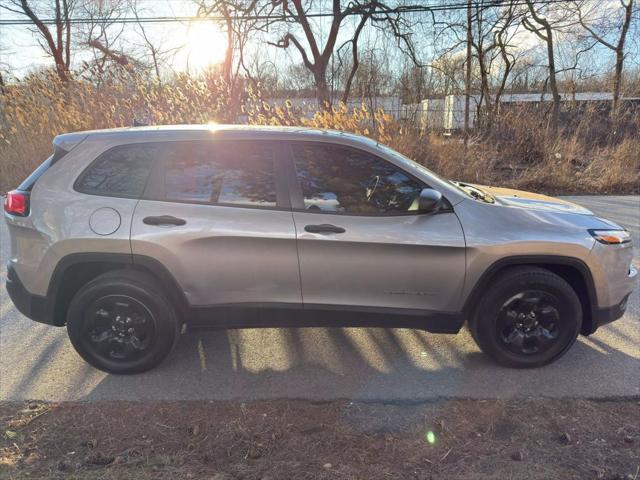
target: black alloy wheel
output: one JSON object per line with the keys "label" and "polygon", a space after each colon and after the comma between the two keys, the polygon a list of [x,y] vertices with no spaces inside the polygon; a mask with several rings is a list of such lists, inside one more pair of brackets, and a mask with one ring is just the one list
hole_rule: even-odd
{"label": "black alloy wheel", "polygon": [[573,287],[565,280],[551,271],[535,266],[509,267],[495,277],[482,295],[469,321],[469,329],[472,336],[482,351],[501,364],[509,367],[520,368],[539,367],[550,363],[564,355],[574,343],[582,327],[582,304]]}
{"label": "black alloy wheel", "polygon": [[123,295],[108,295],[96,299],[87,311],[88,317],[85,322],[84,341],[87,348],[94,350],[98,356],[119,361],[131,361],[139,359],[148,351],[156,333],[155,320],[149,309],[141,302],[131,297]]}
{"label": "black alloy wheel", "polygon": [[528,355],[543,353],[553,346],[558,340],[563,326],[560,316],[560,308],[558,298],[550,293],[538,290],[526,290],[508,299],[502,306],[496,323],[498,336],[510,351],[517,354]]}
{"label": "black alloy wheel", "polygon": [[105,273],[90,281],[75,294],[69,306],[67,314],[67,330],[73,346],[83,359],[98,369],[111,373],[122,374],[140,373],[159,365],[171,352],[178,340],[181,325],[174,307],[164,290],[153,277],[143,272],[125,269]]}

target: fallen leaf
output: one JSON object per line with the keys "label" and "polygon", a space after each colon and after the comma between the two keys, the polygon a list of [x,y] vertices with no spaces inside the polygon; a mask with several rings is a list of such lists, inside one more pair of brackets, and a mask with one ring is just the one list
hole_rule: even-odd
{"label": "fallen leaf", "polygon": [[560,443],[567,445],[571,443],[571,436],[566,432],[565,432],[561,434],[559,438]]}
{"label": "fallen leaf", "polygon": [[524,455],[522,451],[516,451],[511,454],[511,459],[515,461],[521,461],[524,459]]}

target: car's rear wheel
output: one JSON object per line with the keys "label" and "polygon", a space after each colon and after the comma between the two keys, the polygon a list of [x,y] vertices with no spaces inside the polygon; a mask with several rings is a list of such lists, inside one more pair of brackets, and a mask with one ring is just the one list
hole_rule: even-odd
{"label": "car's rear wheel", "polygon": [[545,269],[534,267],[516,267],[502,273],[491,285],[478,304],[469,322],[471,334],[481,350],[499,363],[509,367],[526,368],[543,366],[559,358],[573,345],[580,331],[582,322],[582,310],[580,301],[572,287],[559,276]]}
{"label": "car's rear wheel", "polygon": [[175,310],[153,278],[141,272],[122,270],[106,273],[99,276],[80,289],[71,301],[67,316],[67,328],[69,337],[76,350],[88,363],[101,370],[112,373],[123,374],[139,373],[150,369],[162,362],[172,350],[179,336],[179,323]]}

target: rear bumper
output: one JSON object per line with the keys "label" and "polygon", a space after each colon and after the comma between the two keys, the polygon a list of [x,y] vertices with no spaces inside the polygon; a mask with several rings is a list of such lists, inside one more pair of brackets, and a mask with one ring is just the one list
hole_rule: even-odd
{"label": "rear bumper", "polygon": [[49,306],[46,297],[32,294],[26,290],[15,271],[10,265],[7,269],[6,289],[13,303],[20,312],[27,317],[35,321],[47,324],[54,325],[52,310]]}

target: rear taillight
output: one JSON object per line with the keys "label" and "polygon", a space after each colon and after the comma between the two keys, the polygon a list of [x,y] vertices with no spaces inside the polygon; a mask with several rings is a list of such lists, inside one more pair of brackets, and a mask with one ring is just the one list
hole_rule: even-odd
{"label": "rear taillight", "polygon": [[18,190],[14,190],[7,193],[4,202],[4,211],[9,214],[16,216],[27,216],[29,213],[29,194],[30,193]]}

